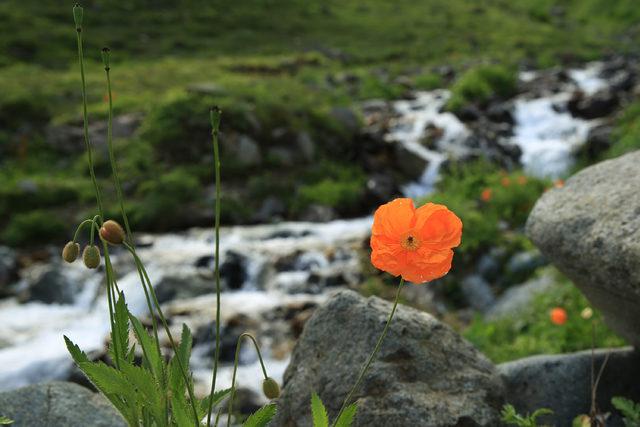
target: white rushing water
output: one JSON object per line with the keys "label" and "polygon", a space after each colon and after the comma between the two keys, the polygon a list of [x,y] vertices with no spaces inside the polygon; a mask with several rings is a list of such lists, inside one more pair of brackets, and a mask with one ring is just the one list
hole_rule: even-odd
{"label": "white rushing water", "polygon": [[[225,321],[237,315],[254,317],[291,304],[322,302],[329,291],[310,279],[340,272],[343,281],[357,283],[359,271],[358,248],[368,236],[372,217],[350,220],[338,220],[323,224],[296,222],[268,225],[223,228],[221,238],[222,262],[233,254],[240,256],[245,278],[238,291],[225,291],[222,298],[222,316]],[[61,336],[66,334],[85,351],[99,351],[104,348],[109,326],[106,298],[100,286],[102,273],[86,270],[78,264],[61,266],[61,271],[72,281],[83,284],[83,290],[71,306],[32,302],[20,304],[14,299],[0,300],[0,389],[9,389],[35,382],[66,377],[72,366]],[[585,142],[589,129],[596,123],[573,118],[565,109],[572,90],[579,89],[589,94],[600,89],[607,83],[599,77],[599,64],[593,64],[583,69],[569,71],[572,82],[560,93],[534,98],[523,94],[514,100],[513,112],[515,123],[510,141],[522,149],[522,164],[529,173],[540,176],[560,176],[570,168],[575,149]],[[442,163],[463,153],[470,131],[455,115],[441,111],[451,94],[446,90],[416,93],[415,99],[393,102],[397,116],[385,138],[391,143],[402,144],[406,150],[425,160],[427,166],[419,179],[402,187],[408,197],[421,197],[434,190]],[[196,261],[213,255],[213,233],[208,230],[192,230],[188,232],[142,237],[149,245],[138,250],[155,285],[168,276],[200,277],[213,282],[210,265],[198,266]],[[211,293],[186,300],[172,301],[166,305],[178,327],[183,320],[193,329],[214,319],[215,295]],[[121,253],[114,257],[116,268],[123,272],[117,281],[127,297],[129,308],[137,315],[146,315],[146,304],[137,274],[128,256]],[[260,391],[260,369],[252,349],[247,345],[238,377],[240,386]],[[194,349],[193,366],[199,390],[203,395],[211,381],[209,360]],[[280,381],[288,360],[288,354],[272,354],[266,339],[265,354],[270,375]],[[422,144],[428,127],[439,129],[439,138],[429,149]],[[231,368],[227,365],[220,370],[220,386],[225,387],[231,383]],[[275,266],[287,257],[293,259],[288,268],[280,269]],[[530,82],[537,77],[536,72],[526,72],[520,78]]]}

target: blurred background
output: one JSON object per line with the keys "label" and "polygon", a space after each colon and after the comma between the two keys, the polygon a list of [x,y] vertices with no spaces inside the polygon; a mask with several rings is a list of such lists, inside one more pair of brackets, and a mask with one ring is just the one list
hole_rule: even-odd
{"label": "blurred background", "polygon": [[[195,331],[194,370],[202,394],[208,387],[215,313],[212,277],[214,188],[208,109],[214,104],[222,107],[222,242],[224,381],[228,383],[236,336],[247,330],[259,335],[274,376],[281,378],[292,346],[313,309],[337,288],[349,287],[367,295],[392,296],[396,280],[370,267],[368,245],[371,214],[378,205],[401,195],[446,204],[462,218],[466,229],[450,275],[431,284],[405,289],[404,302],[429,312],[453,325],[497,363],[533,354],[572,351],[591,347],[591,323],[578,316],[588,301],[538,253],[523,232],[528,213],[541,193],[563,186],[563,179],[581,168],[640,147],[638,59],[640,9],[633,0],[357,1],[353,0],[133,1],[84,1],[84,33],[91,141],[108,217],[119,218],[106,145],[107,89],[99,50],[111,47],[115,147],[133,229],[162,303],[177,331],[183,321]],[[58,1],[4,0],[0,4],[0,374],[2,390],[56,377],[86,383],[72,367],[61,338],[64,332],[96,359],[103,358],[107,324],[102,273],[60,263],[59,252],[79,222],[97,212],[82,137],[81,95],[72,4]],[[144,316],[144,301],[130,257],[117,252],[115,265],[131,309]],[[240,375],[246,411],[261,403],[256,355],[246,350]],[[571,314],[563,327],[550,323],[548,311],[558,305]],[[603,326],[598,328],[598,346],[624,344]]]}

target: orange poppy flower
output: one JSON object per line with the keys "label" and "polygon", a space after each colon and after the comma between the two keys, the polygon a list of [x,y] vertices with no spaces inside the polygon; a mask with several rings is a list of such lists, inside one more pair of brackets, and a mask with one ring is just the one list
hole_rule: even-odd
{"label": "orange poppy flower", "polygon": [[444,205],[428,203],[416,209],[411,199],[399,198],[379,207],[375,213],[372,229],[371,246],[372,250],[371,262],[377,268],[414,283],[424,283],[446,275],[451,267],[453,255],[452,249],[460,244],[462,231],[462,221]]}
{"label": "orange poppy flower", "polygon": [[511,182],[509,177],[506,176],[501,179],[501,184],[503,187],[507,187],[510,186]]}
{"label": "orange poppy flower", "polygon": [[566,310],[560,307],[555,307],[557,308],[553,308],[550,312],[550,316],[551,322],[557,325],[561,325],[565,324],[568,318],[568,316]]}
{"label": "orange poppy flower", "polygon": [[521,185],[525,185],[527,182],[527,177],[523,175],[519,175],[521,176],[518,176],[518,183]]}
{"label": "orange poppy flower", "polygon": [[489,188],[485,188],[481,193],[481,200],[487,202],[491,199],[492,195],[492,190]]}
{"label": "orange poppy flower", "polygon": [[554,183],[554,185],[556,188],[560,188],[564,187],[564,180],[560,179],[557,179]]}

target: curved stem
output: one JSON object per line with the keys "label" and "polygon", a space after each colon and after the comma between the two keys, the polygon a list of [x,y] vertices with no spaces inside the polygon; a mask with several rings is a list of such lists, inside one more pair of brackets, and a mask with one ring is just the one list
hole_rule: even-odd
{"label": "curved stem", "polygon": [[337,421],[349,403],[354,394],[357,390],[359,386],[370,366],[373,360],[377,354],[386,335],[396,310],[401,292],[404,283],[404,279],[401,279],[399,284],[397,290],[393,306],[381,335],[378,339],[373,351],[370,355],[362,369],[354,385],[349,392],[342,405],[334,421],[330,426],[334,427]]}
{"label": "curved stem", "polygon": [[92,153],[92,145],[90,141],[88,127],[88,117],[87,100],[83,53],[82,26],[78,25],[76,28],[77,40],[77,45],[81,78],[82,90],[83,118],[83,132],[90,174],[92,182],[94,186],[97,204],[101,216],[103,216],[103,209],[99,185],[98,185],[94,169]]}
{"label": "curved stem", "polygon": [[[215,392],[218,366],[220,354],[220,346],[221,301],[220,270],[219,266],[220,238],[219,233],[220,227],[221,205],[221,182],[218,135],[220,110],[216,109],[210,112],[210,116],[212,129],[212,140],[214,155],[215,183],[216,189],[215,214],[215,256],[214,261],[215,265],[216,303],[215,338],[215,347],[214,360],[212,370],[212,382],[210,392],[211,397]],[[213,407],[213,401],[210,399],[207,415],[207,421],[206,425],[210,426]]]}
{"label": "curved stem", "polygon": [[231,390],[231,394],[229,402],[228,412],[227,417],[227,426],[231,426],[231,421],[232,409],[235,396],[235,384],[236,376],[239,360],[239,355],[241,346],[242,338],[249,338],[253,343],[255,347],[261,366],[263,373],[265,379],[269,378],[268,377],[259,346],[255,338],[251,334],[247,333],[243,333],[238,337],[237,342],[234,361],[234,368],[232,377]]}
{"label": "curved stem", "polygon": [[[147,284],[148,290],[167,336],[174,354],[178,355],[178,349],[165,317],[163,313],[145,267],[133,248],[128,243],[124,242],[124,246],[130,251],[138,268],[142,273]],[[194,418],[194,422],[197,427],[201,424],[198,418],[198,412],[195,404],[196,400],[194,392],[189,384],[192,384],[184,364],[179,355],[176,359],[183,378],[187,387],[190,403]]]}

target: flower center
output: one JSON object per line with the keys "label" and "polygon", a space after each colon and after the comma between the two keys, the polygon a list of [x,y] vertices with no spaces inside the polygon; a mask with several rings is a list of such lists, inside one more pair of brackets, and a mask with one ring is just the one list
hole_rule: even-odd
{"label": "flower center", "polygon": [[405,249],[410,251],[414,251],[418,249],[420,246],[420,240],[415,236],[411,234],[408,234],[402,238],[401,242],[401,246]]}

